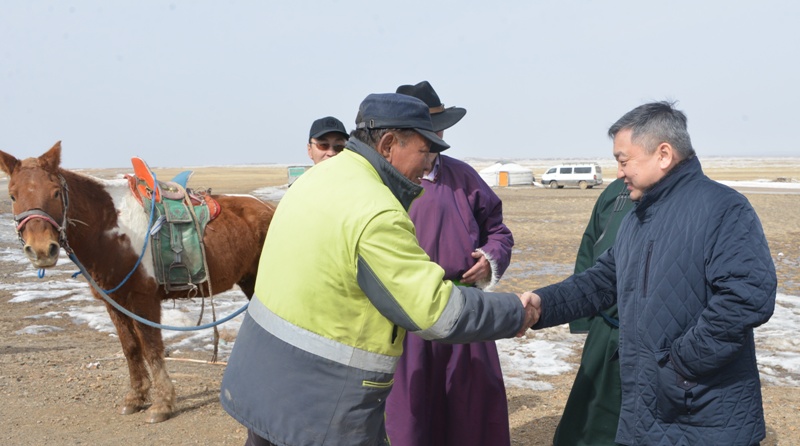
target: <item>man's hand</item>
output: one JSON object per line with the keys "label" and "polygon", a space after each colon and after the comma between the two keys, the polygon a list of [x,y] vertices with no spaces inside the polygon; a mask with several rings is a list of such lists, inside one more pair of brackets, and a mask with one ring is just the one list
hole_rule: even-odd
{"label": "man's hand", "polygon": [[491,267],[489,262],[483,253],[477,250],[471,253],[471,256],[477,260],[475,264],[468,270],[464,273],[461,279],[461,282],[472,285],[480,281],[489,282],[491,279]]}
{"label": "man's hand", "polygon": [[520,330],[516,335],[516,337],[522,337],[529,328],[538,322],[541,312],[541,301],[539,296],[532,292],[526,292],[522,294],[518,294],[522,304],[525,308],[525,318],[522,326]]}

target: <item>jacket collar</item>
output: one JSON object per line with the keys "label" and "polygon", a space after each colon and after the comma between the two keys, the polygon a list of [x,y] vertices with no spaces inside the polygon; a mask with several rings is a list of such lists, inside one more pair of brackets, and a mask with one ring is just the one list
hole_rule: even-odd
{"label": "jacket collar", "polygon": [[413,200],[420,196],[423,190],[422,186],[416,184],[402,175],[384,158],[374,149],[355,138],[350,138],[345,147],[350,150],[360,155],[368,161],[377,172],[383,182],[398,200],[407,212]]}
{"label": "jacket collar", "polygon": [[439,154],[435,159],[434,164],[431,170],[427,174],[422,177],[422,179],[431,182],[437,182],[439,177],[440,169],[440,165],[443,155]]}
{"label": "jacket collar", "polygon": [[702,175],[702,169],[697,156],[693,156],[680,162],[649,190],[645,192],[635,209],[636,214],[642,217],[644,212],[651,206],[666,196],[680,184],[698,175]]}

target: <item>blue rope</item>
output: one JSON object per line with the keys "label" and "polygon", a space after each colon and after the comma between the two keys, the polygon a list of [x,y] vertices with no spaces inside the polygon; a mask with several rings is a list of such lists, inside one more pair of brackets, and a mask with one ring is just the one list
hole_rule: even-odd
{"label": "blue rope", "polygon": [[[119,311],[129,317],[139,322],[154,328],[165,330],[178,331],[197,331],[214,327],[232,319],[240,314],[248,308],[249,302],[233,313],[223,318],[213,322],[202,325],[189,327],[181,326],[169,326],[153,322],[143,318],[131,312],[109,297],[108,294],[115,292],[126,283],[139,266],[145,254],[152,226],[155,206],[155,197],[151,195],[151,210],[144,245],[141,253],[136,263],[132,269],[126,276],[119,285],[110,290],[105,290],[101,288],[87,272],[85,268],[72,252],[67,253],[70,259],[80,270],[72,275],[73,279],[81,273],[94,289],[98,291],[103,299]],[[156,178],[155,173],[151,171],[155,183],[155,187],[158,188],[158,184]],[[44,269],[39,269],[39,278],[44,277]]]}
{"label": "blue rope", "polygon": [[233,313],[225,317],[214,322],[208,323],[203,325],[187,327],[183,326],[169,326],[156,323],[143,318],[131,312],[112,299],[104,292],[87,272],[82,264],[78,260],[72,252],[69,257],[79,268],[81,272],[92,287],[100,293],[102,298],[116,309],[127,316],[139,322],[154,328],[165,330],[180,331],[197,331],[213,327],[226,322],[240,314],[248,308],[249,302]]}
{"label": "blue rope", "polygon": [[[150,236],[150,231],[153,225],[153,221],[155,206],[155,199],[151,195],[151,207],[147,230],[142,250],[134,266],[117,286],[109,290],[97,290],[107,293],[112,293],[116,291],[128,281],[141,263],[146,251]],[[38,272],[38,278],[42,279],[45,275],[45,269],[41,268]],[[159,188],[155,173],[151,171],[154,181],[154,186],[157,190],[158,186]],[[83,271],[78,271],[71,276],[74,278],[83,273]],[[153,194],[155,196],[155,190]]]}
{"label": "blue rope", "polygon": [[150,231],[152,227],[155,208],[155,199],[156,191],[159,187],[155,172],[150,172],[153,177],[155,189],[151,195],[151,207],[149,220],[142,251],[134,266],[125,277],[117,286],[110,290],[101,290],[106,293],[112,293],[116,291],[126,283],[139,266],[146,252],[146,250],[150,236]]}

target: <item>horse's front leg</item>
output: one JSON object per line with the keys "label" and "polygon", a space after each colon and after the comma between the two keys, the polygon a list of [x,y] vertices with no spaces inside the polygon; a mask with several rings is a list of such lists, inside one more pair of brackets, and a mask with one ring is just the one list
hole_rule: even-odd
{"label": "horse's front leg", "polygon": [[[149,423],[157,423],[169,419],[175,409],[176,399],[175,390],[165,365],[164,354],[164,346],[161,334],[161,330],[134,320],[134,326],[140,342],[143,347],[144,358],[149,366],[153,384],[151,393],[152,405],[147,411]],[[139,307],[138,315],[152,322],[160,323],[161,312],[160,297],[139,295],[135,298],[140,302],[153,302],[153,305]]]}
{"label": "horse's front leg", "polygon": [[106,303],[107,310],[116,330],[128,366],[130,387],[124,398],[120,414],[127,415],[136,413],[145,408],[151,383],[144,359],[142,346],[139,338],[136,333],[131,319],[113,308],[110,304]]}

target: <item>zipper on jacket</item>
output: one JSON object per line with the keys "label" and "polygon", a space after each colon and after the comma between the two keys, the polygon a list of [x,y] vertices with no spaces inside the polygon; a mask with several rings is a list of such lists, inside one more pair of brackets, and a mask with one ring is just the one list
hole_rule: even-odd
{"label": "zipper on jacket", "polygon": [[643,293],[643,297],[647,297],[648,287],[648,283],[650,264],[651,259],[652,255],[654,241],[649,241],[647,249],[647,253],[645,265],[644,278]]}

